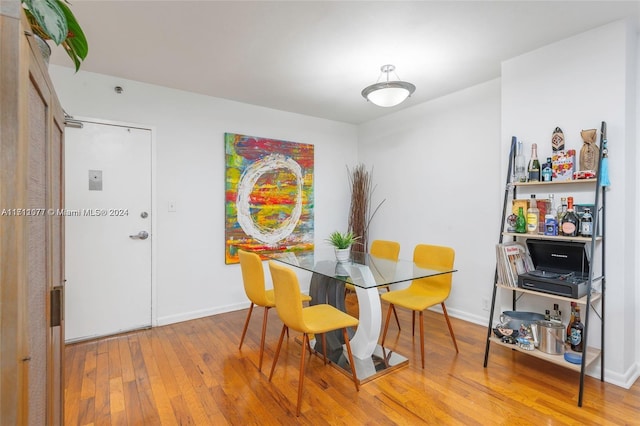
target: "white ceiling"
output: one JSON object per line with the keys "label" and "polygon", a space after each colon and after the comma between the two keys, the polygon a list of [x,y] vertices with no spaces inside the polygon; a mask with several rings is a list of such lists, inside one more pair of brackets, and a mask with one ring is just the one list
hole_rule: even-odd
{"label": "white ceiling", "polygon": [[[87,36],[91,51],[81,70],[104,74],[266,107],[356,124],[498,77],[502,61],[556,41],[622,18],[640,19],[639,2],[595,1],[298,1],[115,1],[75,0],[71,7]],[[407,102],[395,108],[379,108],[365,101],[359,94],[364,87],[378,81],[380,65],[394,64],[399,77],[416,85],[416,92]],[[50,63],[71,67],[71,62],[61,49],[55,49]],[[598,52],[593,51],[593,61],[598,61]]]}

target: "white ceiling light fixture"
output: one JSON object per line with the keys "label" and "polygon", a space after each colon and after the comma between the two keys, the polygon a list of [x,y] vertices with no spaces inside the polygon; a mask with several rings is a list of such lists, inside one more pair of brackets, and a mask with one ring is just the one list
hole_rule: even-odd
{"label": "white ceiling light fixture", "polygon": [[380,107],[392,107],[400,104],[415,91],[416,86],[408,82],[400,81],[397,75],[398,80],[392,81],[389,80],[389,74],[395,70],[395,66],[388,64],[381,67],[381,73],[386,73],[386,81],[380,82],[380,76],[378,82],[369,86],[362,90],[362,96],[369,101]]}

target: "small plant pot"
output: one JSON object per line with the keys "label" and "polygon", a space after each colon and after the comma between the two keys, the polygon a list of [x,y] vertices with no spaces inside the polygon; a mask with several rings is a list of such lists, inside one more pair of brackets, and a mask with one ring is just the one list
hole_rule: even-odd
{"label": "small plant pot", "polygon": [[350,248],[345,249],[341,249],[335,248],[335,252],[336,260],[341,263],[347,262],[349,261],[350,253]]}
{"label": "small plant pot", "polygon": [[33,37],[42,55],[42,57],[46,66],[48,67],[49,63],[49,59],[51,55],[51,49],[49,45],[46,41],[36,34],[33,34]]}

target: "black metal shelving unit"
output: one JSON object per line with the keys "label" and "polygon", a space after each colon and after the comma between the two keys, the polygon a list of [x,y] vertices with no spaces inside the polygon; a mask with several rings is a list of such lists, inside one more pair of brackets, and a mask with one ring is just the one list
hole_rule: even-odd
{"label": "black metal shelving unit", "polygon": [[[575,241],[590,245],[591,265],[586,296],[576,299],[548,294],[540,292],[507,286],[499,282],[496,266],[484,358],[484,368],[488,365],[490,347],[492,343],[542,359],[578,372],[580,373],[578,400],[578,406],[582,407],[585,369],[600,359],[600,380],[604,382],[605,298],[606,289],[605,268],[605,202],[606,192],[600,181],[604,154],[606,147],[606,123],[602,121],[598,177],[593,179],[552,182],[511,183],[511,178],[517,143],[516,136],[512,138],[505,189],[499,239],[497,243],[502,243],[505,237],[515,240],[519,238],[532,238],[550,240]],[[496,299],[499,288],[512,293],[512,310],[516,311],[518,298],[526,294],[567,302],[576,302],[584,307],[583,321],[584,325],[583,339],[584,345],[581,364],[577,365],[566,362],[562,355],[549,355],[538,350],[530,351],[521,349],[515,345],[506,344],[492,336]],[[594,189],[593,237],[572,237],[519,234],[504,232],[507,213],[511,208],[511,200],[516,199],[518,189],[531,189],[550,188],[562,185],[592,185]],[[587,346],[592,312],[599,317],[601,326],[600,349]],[[601,275],[594,276],[594,261],[597,244],[601,250],[600,265]],[[592,292],[593,282],[601,282],[600,293]],[[597,310],[595,304],[600,304],[600,311]]]}

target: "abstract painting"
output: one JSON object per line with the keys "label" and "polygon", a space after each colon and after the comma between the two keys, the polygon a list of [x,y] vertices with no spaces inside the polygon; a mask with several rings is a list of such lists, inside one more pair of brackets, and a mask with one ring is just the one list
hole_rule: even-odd
{"label": "abstract painting", "polygon": [[229,133],[225,134],[225,264],[238,263],[238,248],[263,254],[292,251],[298,252],[313,251],[314,229],[314,192],[313,187],[314,157],[314,145]]}

